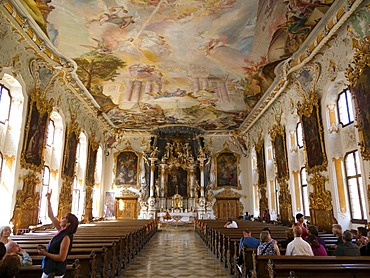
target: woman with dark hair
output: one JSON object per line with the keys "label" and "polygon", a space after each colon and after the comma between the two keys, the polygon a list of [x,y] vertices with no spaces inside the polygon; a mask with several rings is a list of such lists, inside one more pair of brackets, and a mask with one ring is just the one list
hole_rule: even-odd
{"label": "woman with dark hair", "polygon": [[317,256],[327,256],[327,252],[324,246],[319,243],[316,236],[314,234],[310,234],[308,237],[308,241],[310,245],[314,255]]}
{"label": "woman with dark hair", "polygon": [[5,278],[14,278],[20,272],[21,268],[21,262],[17,254],[8,254],[4,256],[0,262],[0,277]]}
{"label": "woman with dark hair", "polygon": [[49,277],[49,274],[53,273],[55,278],[61,278],[66,274],[67,257],[72,247],[73,240],[73,236],[76,232],[78,227],[79,222],[76,216],[72,213],[68,213],[63,217],[61,221],[56,218],[53,213],[50,200],[52,192],[46,194],[48,205],[48,215],[56,229],[59,231],[51,240],[46,248],[43,246],[38,246],[39,254],[44,255],[43,262],[42,260],[43,273],[41,277],[45,278]]}

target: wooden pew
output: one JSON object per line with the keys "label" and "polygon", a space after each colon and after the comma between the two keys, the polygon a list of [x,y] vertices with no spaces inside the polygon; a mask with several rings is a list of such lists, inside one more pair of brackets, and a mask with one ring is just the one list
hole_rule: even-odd
{"label": "wooden pew", "polygon": [[[300,268],[304,272],[308,272],[312,271],[311,275],[314,276],[314,272],[321,269],[325,270],[325,265],[327,265],[328,270],[336,265],[346,273],[348,273],[343,269],[342,265],[347,264],[353,264],[351,269],[356,272],[355,264],[365,264],[369,265],[370,270],[370,256],[301,256],[257,256],[256,264],[253,269],[257,272],[257,277],[271,277],[272,265],[275,272],[279,271],[284,276],[287,272],[289,276],[289,271],[295,271],[297,276],[297,270],[300,274]],[[364,269],[360,267],[361,268],[360,273]]]}
{"label": "wooden pew", "polygon": [[[30,266],[22,266],[20,272],[14,277],[19,278],[40,278],[42,274],[42,270],[41,265],[32,265]],[[66,273],[65,278],[80,278],[80,264],[78,259],[77,259],[72,263],[74,264],[67,264],[67,269]]]}
{"label": "wooden pew", "polygon": [[[133,259],[153,235],[157,232],[158,228],[156,221],[152,220],[135,220],[131,221],[107,221],[99,223],[80,225],[78,230],[74,237],[74,244],[68,259],[81,258],[81,264],[80,268],[83,278],[86,273],[93,273],[85,277],[93,277],[94,273],[93,269],[97,269],[96,273],[101,277],[112,277],[119,276],[128,263]],[[41,262],[41,258],[38,254],[36,247],[39,244],[47,245],[51,238],[56,234],[56,230],[44,230],[33,233],[27,233],[17,236],[12,236],[13,240],[19,243],[21,247],[27,251],[34,259],[35,263]],[[95,266],[87,263],[87,257],[93,249],[95,252],[95,260],[93,260]]]}

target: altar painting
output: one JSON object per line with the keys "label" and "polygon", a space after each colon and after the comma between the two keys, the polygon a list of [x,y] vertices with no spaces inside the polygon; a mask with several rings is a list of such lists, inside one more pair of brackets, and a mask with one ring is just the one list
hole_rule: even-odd
{"label": "altar painting", "polygon": [[176,169],[169,172],[168,176],[167,197],[172,197],[176,194],[178,194],[182,196],[183,197],[187,197],[188,193],[187,187],[188,181],[188,175],[187,171],[180,167]]}
{"label": "altar painting", "polygon": [[138,156],[135,152],[131,151],[124,151],[115,156],[115,162],[116,160],[115,166],[116,164],[115,173],[115,182],[116,186],[137,186],[138,182]]}
{"label": "altar painting", "polygon": [[238,156],[233,153],[228,151],[220,153],[216,156],[216,160],[217,182],[217,186],[220,187],[225,186],[238,187],[239,185],[238,177],[239,173],[239,169],[238,167],[239,161]]}

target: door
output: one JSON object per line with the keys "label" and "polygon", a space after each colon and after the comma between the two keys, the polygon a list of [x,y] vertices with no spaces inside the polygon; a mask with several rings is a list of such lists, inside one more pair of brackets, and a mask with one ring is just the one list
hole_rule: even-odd
{"label": "door", "polygon": [[219,218],[227,218],[232,217],[230,218],[236,219],[240,216],[239,207],[239,200],[234,198],[230,199],[217,199],[216,203],[217,213],[216,217]]}

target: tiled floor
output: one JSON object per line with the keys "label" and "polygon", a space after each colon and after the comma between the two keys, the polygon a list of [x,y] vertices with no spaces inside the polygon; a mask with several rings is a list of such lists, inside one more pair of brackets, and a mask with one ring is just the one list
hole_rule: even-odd
{"label": "tiled floor", "polygon": [[161,229],[135,258],[130,264],[127,269],[123,274],[123,277],[148,277],[152,278],[167,277],[191,277],[195,278],[204,277],[230,277],[224,268],[215,257],[192,228],[179,227],[177,228],[170,227]]}

